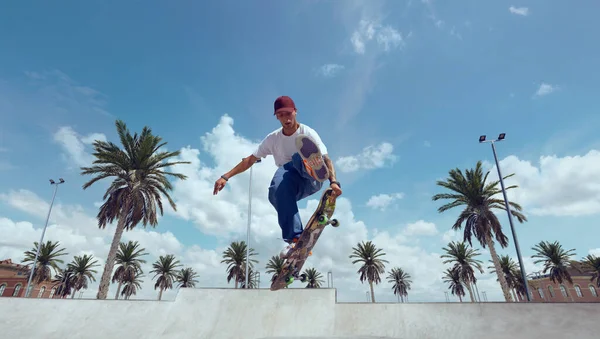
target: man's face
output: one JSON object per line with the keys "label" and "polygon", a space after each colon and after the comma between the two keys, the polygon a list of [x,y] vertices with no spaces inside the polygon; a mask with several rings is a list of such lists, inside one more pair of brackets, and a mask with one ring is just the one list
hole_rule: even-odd
{"label": "man's face", "polygon": [[290,112],[280,112],[276,114],[277,119],[279,120],[283,127],[293,127],[295,124],[296,120],[296,113],[297,112],[294,111]]}

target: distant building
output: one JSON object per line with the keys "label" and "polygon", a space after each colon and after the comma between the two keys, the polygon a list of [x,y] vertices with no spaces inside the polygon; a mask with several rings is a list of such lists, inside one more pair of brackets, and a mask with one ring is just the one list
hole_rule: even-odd
{"label": "distant building", "polygon": [[[0,297],[24,297],[30,271],[29,266],[12,263],[12,259],[0,260]],[[41,284],[32,284],[33,291],[29,296],[36,298],[53,298],[56,289],[50,281],[46,281]]]}
{"label": "distant building", "polygon": [[550,278],[549,274],[543,275],[537,274],[527,281],[532,295],[531,302],[600,302],[599,289],[595,281],[591,280],[593,274],[585,272],[580,262],[572,261],[571,264],[574,267],[567,269],[573,281],[573,285],[563,279],[563,284],[554,283]]}

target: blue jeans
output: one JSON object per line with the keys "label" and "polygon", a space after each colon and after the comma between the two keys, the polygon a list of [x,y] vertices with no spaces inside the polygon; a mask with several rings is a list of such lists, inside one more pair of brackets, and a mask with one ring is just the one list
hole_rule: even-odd
{"label": "blue jeans", "polygon": [[278,215],[278,222],[282,231],[282,237],[286,242],[290,243],[293,238],[297,237],[302,233],[303,229],[298,208],[297,202],[317,192],[321,189],[323,184],[310,176],[306,171],[302,159],[297,152],[292,156],[292,160],[276,170],[270,185],[268,196],[270,202],[276,210]]}

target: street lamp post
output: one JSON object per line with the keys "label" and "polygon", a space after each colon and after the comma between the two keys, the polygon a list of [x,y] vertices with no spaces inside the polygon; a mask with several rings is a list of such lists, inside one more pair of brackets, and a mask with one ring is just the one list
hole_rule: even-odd
{"label": "street lamp post", "polygon": [[44,228],[43,228],[39,243],[38,242],[37,250],[34,261],[32,265],[32,269],[31,269],[26,290],[26,297],[29,297],[31,294],[30,286],[35,269],[36,269],[37,261],[42,244],[45,233],[49,220],[50,215],[53,205],[57,191],[59,185],[65,182],[63,178],[59,178],[59,182],[58,183],[51,179],[50,180],[50,184],[55,186],[53,195],[47,216]]}
{"label": "street lamp post", "polygon": [[[249,189],[248,208],[248,212],[247,235],[247,240],[246,245],[247,243],[246,260],[246,264],[245,285],[247,289],[248,287],[249,273],[249,259],[250,239],[251,217],[251,210],[252,188],[252,181],[253,167],[254,166],[250,167],[249,184]],[[262,159],[258,159],[255,163],[260,163]]]}
{"label": "street lamp post", "polygon": [[500,133],[498,139],[494,140],[487,140],[485,135],[479,136],[479,142],[482,143],[486,142],[490,142],[491,144],[499,178],[503,195],[510,226],[514,241],[520,267],[521,271],[521,274],[526,292],[528,301],[531,301],[531,297],[529,291],[526,274],[524,266],[516,233],[514,226],[509,204],[504,183],[499,164],[496,152],[495,145],[495,141],[501,141],[505,139],[505,133]]}

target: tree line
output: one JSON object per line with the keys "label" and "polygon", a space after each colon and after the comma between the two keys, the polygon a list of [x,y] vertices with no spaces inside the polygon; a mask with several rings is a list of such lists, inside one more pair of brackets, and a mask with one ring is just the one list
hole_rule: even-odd
{"label": "tree line", "polygon": [[[62,256],[68,255],[65,248],[59,248],[59,242],[47,241],[41,245],[37,263],[33,265],[34,269],[32,280],[34,284],[50,283],[51,288],[56,288],[55,292],[53,297],[64,298],[70,295],[72,299],[78,291],[87,289],[90,282],[95,282],[98,264],[98,260],[91,255],[74,256],[73,260],[63,267],[58,264],[64,264]],[[112,275],[111,282],[117,284],[115,299],[123,298],[128,299],[140,290],[144,275],[142,264],[146,263],[142,256],[148,255],[137,241],[130,241],[126,243],[121,242],[115,257],[114,265],[116,269]],[[163,291],[173,288],[174,283],[179,287],[196,287],[198,275],[193,268],[184,266],[171,254],[159,256],[158,260],[154,262],[149,273],[153,273],[156,280],[154,288],[159,290],[157,299],[161,301]],[[33,264],[35,260],[35,255],[38,249],[38,242],[35,242],[33,248],[26,252],[22,262]]]}
{"label": "tree line", "polygon": [[[132,135],[122,120],[116,120],[115,125],[122,148],[109,141],[96,140],[93,144],[95,161],[91,167],[81,167],[81,175],[92,175],[92,179],[83,185],[84,190],[103,179],[112,178],[97,215],[98,227],[105,228],[107,224],[117,220],[117,225],[100,281],[97,298],[106,299],[117,256],[122,245],[120,240],[124,231],[133,229],[139,225],[157,227],[157,213],[163,214],[163,200],[167,200],[172,209],[176,211],[176,205],[168,193],[173,189],[168,177],[186,181],[187,176],[173,171],[174,166],[191,163],[169,160],[179,155],[181,151],[159,151],[166,143],[147,126],[142,129],[141,133]],[[488,180],[489,171],[484,174],[481,161],[477,161],[475,168],[467,169],[464,174],[459,168],[449,170],[447,179],[436,181],[437,185],[447,191],[433,195],[432,201],[449,201],[437,209],[440,214],[455,208],[461,208],[460,213],[450,229],[463,231],[463,242],[448,243],[443,258],[445,263],[454,263],[453,267],[445,271],[443,278],[452,293],[463,299],[465,287],[472,297],[472,287],[476,287],[475,268],[481,272],[481,262],[475,259],[479,252],[473,246],[473,240],[483,248],[489,248],[493,270],[502,290],[505,301],[514,301],[513,297],[522,294],[524,284],[517,269],[506,256],[499,256],[496,249],[496,243],[502,248],[509,246],[509,240],[494,210],[506,210],[498,180]],[[358,243],[350,256],[353,264],[360,263],[360,280],[369,282],[371,292],[371,301],[375,302],[373,286],[381,281],[386,261],[382,258],[385,254],[371,242]],[[573,266],[569,261],[573,250],[564,251],[558,242],[541,242],[534,247],[536,263],[544,263],[543,274],[549,273],[555,281],[569,280],[567,268]],[[242,242],[233,242],[226,252],[230,250],[223,260],[227,265],[228,282],[233,280],[236,287],[245,282],[243,267],[239,264],[238,251],[246,245]],[[403,297],[407,296],[406,291],[410,289],[410,275],[397,266],[389,272],[388,280],[394,282],[394,294]],[[583,261],[585,272],[592,272],[599,287],[600,258],[589,254]],[[520,224],[527,221],[519,204],[509,201],[510,212]],[[159,258],[159,266],[175,265],[176,261],[171,255]],[[276,274],[279,263],[274,256],[267,264],[269,273]],[[161,291],[172,283],[172,278],[160,280]],[[249,285],[252,281],[254,274],[249,271]],[[518,185],[511,185],[506,190],[516,189]],[[316,277],[321,276],[315,271],[309,271]],[[313,286],[320,285],[318,277]],[[504,179],[511,178],[514,174],[507,175]]]}

